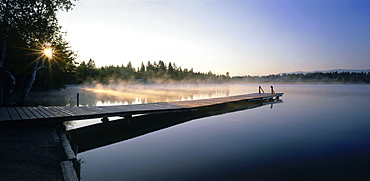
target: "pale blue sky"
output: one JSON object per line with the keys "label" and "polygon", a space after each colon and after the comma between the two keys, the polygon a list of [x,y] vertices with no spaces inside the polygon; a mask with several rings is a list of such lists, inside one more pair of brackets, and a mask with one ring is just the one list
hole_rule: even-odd
{"label": "pale blue sky", "polygon": [[342,68],[355,69],[370,69],[370,0],[273,0],[103,0],[79,0],[73,11],[60,13],[59,18],[62,30],[68,32],[66,39],[70,42],[73,50],[78,51],[79,57],[78,61],[94,59],[98,66],[127,64],[130,60],[135,67],[139,67],[141,62],[154,61],[174,62],[183,68],[192,68],[196,71],[224,74],[229,71],[231,75],[264,75],[284,72],[321,70]]}

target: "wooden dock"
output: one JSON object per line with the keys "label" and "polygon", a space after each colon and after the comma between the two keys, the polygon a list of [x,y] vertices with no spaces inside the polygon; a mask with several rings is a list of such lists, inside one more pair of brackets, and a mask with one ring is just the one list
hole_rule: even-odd
{"label": "wooden dock", "polygon": [[165,114],[150,114],[132,117],[128,122],[125,118],[107,122],[95,124],[73,129],[67,131],[67,134],[71,136],[72,144],[78,145],[78,153],[84,152],[90,150],[116,143],[130,139],[170,127],[201,118],[239,111],[250,109],[258,108],[258,107],[282,103],[283,100],[275,100],[261,101],[257,101],[230,103],[216,106],[212,106],[203,108],[199,108],[193,111],[172,112]]}
{"label": "wooden dock", "polygon": [[103,118],[107,121],[107,117],[115,116],[130,117],[135,114],[154,114],[170,112],[194,110],[195,109],[219,105],[244,101],[260,101],[277,98],[283,95],[283,93],[255,93],[253,94],[248,94],[218,98],[193,100],[187,101],[166,102],[141,104],[112,106],[85,106],[77,107],[55,106],[20,107],[0,107],[0,124],[28,123],[32,124],[51,123],[67,121],[97,118]]}

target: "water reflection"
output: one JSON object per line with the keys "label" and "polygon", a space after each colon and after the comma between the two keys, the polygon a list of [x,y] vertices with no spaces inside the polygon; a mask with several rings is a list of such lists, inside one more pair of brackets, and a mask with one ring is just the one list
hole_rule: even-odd
{"label": "water reflection", "polygon": [[265,105],[272,105],[276,103],[282,103],[282,100],[271,100],[273,101],[261,102],[253,102],[235,103],[210,107],[191,111],[172,113],[152,115],[144,115],[131,118],[128,120],[122,119],[93,125],[67,131],[72,137],[73,144],[77,144],[79,148],[78,151],[79,153],[100,147],[119,142],[169,127],[196,119],[216,115],[259,107]]}
{"label": "water reflection", "polygon": [[90,105],[95,105],[99,106],[106,105],[114,105],[137,104],[159,102],[174,101],[191,100],[205,98],[209,98],[227,96],[229,91],[228,87],[222,86],[211,86],[183,85],[179,86],[173,85],[140,85],[120,86],[103,86],[85,87],[81,89],[84,91],[85,96],[85,100],[90,100],[85,104]]}
{"label": "water reflection", "polygon": [[[229,96],[230,94],[229,85],[217,85],[190,84],[186,85],[105,85],[83,86],[67,86],[67,88],[63,90],[57,91],[35,92],[31,92],[28,98],[29,105],[59,106],[76,106],[78,92],[80,96],[80,105],[85,106],[99,106],[120,105],[137,104],[158,102],[177,101],[211,98]],[[19,97],[15,95],[14,97]]]}

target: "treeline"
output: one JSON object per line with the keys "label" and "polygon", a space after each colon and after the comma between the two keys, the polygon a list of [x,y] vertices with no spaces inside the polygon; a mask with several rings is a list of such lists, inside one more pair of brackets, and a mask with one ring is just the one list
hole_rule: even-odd
{"label": "treeline", "polygon": [[124,82],[149,83],[169,83],[173,82],[194,83],[222,83],[229,82],[230,78],[228,71],[225,75],[217,75],[209,71],[208,73],[194,72],[193,68],[189,69],[179,67],[174,63],[169,62],[168,64],[160,60],[159,62],[154,61],[153,63],[149,61],[145,64],[142,62],[140,67],[135,68],[129,61],[127,65],[113,66],[114,65],[100,67],[96,67],[94,60],[90,59],[88,62],[82,61],[76,68],[76,81],[79,83],[86,83],[97,82],[105,84],[112,83]]}
{"label": "treeline", "polygon": [[267,83],[271,82],[278,83],[354,83],[359,84],[363,83],[370,84],[370,73],[366,72],[333,72],[325,73],[319,72],[311,73],[285,74],[281,74],[262,76],[242,76],[230,77],[229,72],[224,75],[219,75],[215,74],[210,71],[206,73],[196,72],[191,68],[182,68],[182,67],[170,62],[166,63],[162,61],[154,62],[149,61],[145,64],[142,62],[140,67],[133,67],[131,62],[129,62],[125,65],[113,66],[114,65],[99,67],[96,66],[94,60],[91,59],[77,64],[69,64],[69,66],[65,66],[64,71],[60,70],[59,65],[57,64],[52,65],[50,69],[43,69],[38,72],[38,77],[35,81],[34,89],[57,89],[62,87],[66,84],[99,83],[105,84],[126,82],[127,83],[199,83]]}
{"label": "treeline", "polygon": [[89,61],[84,61],[77,66],[75,70],[75,79],[70,83],[89,83],[96,82],[105,84],[122,82],[139,83],[208,83],[266,83],[270,82],[283,83],[361,83],[370,83],[370,73],[366,72],[332,72],[324,73],[320,72],[308,73],[279,74],[263,76],[237,76],[231,78],[228,71],[225,75],[216,75],[210,71],[206,73],[194,72],[193,68],[187,69],[170,62],[168,64],[162,61],[154,62],[149,61],[145,64],[142,62],[140,67],[135,68],[129,61],[127,65],[113,66],[114,65],[100,67],[96,67],[94,60],[90,59]]}
{"label": "treeline", "polygon": [[131,62],[129,62],[125,65],[113,66],[114,65],[99,67],[96,66],[93,59],[76,64],[67,65],[64,72],[56,68],[54,70],[54,66],[61,66],[55,63],[50,69],[44,69],[38,72],[38,77],[35,81],[34,89],[57,89],[67,84],[98,83],[106,84],[126,82],[127,83],[214,83],[267,83],[271,82],[278,83],[341,83],[370,84],[370,72],[337,72],[321,73],[323,72],[307,73],[279,74],[263,76],[240,76],[230,77],[229,71],[224,75],[219,75],[215,74],[210,71],[206,73],[196,72],[191,68],[182,68],[182,67],[170,62],[166,63],[162,61],[154,62],[149,61],[145,64],[142,62],[140,67],[133,67]]}
{"label": "treeline", "polygon": [[330,72],[326,73],[318,72],[313,73],[309,73],[305,74],[301,73],[295,74],[280,74],[264,76],[247,76],[233,77],[232,80],[234,82],[242,82],[261,83],[265,82],[298,83],[354,83],[358,84],[365,83],[370,83],[370,73],[366,72]]}

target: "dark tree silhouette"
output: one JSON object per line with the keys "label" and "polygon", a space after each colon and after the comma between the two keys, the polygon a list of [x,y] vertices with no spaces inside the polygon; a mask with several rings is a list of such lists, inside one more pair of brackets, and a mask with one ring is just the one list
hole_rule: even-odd
{"label": "dark tree silhouette", "polygon": [[[14,72],[16,80],[23,79],[23,87],[22,94],[18,102],[19,104],[23,104],[27,95],[36,79],[36,75],[39,70],[46,67],[50,68],[54,65],[52,59],[60,61],[58,69],[65,71],[70,70],[74,65],[74,60],[75,54],[69,49],[68,44],[63,38],[63,34],[60,29],[56,15],[57,11],[62,10],[70,10],[73,6],[73,0],[3,0],[0,4],[0,21],[1,27],[0,42],[1,40],[0,56],[1,84],[4,84],[5,92],[10,94],[15,83],[14,77],[10,72]],[[52,48],[54,52],[54,57],[43,57],[43,49],[48,47]],[[12,85],[7,85],[9,81]],[[5,71],[6,68],[11,71]]]}
{"label": "dark tree silhouette", "polygon": [[[90,83],[94,81],[106,84],[109,83],[122,81],[134,83],[176,83],[174,82],[183,83],[224,83],[229,81],[231,77],[224,75],[215,75],[210,71],[207,73],[194,72],[192,68],[190,70],[186,69],[183,70],[181,67],[177,67],[175,63],[170,62],[167,64],[162,61],[150,63],[152,62],[148,61],[146,65],[142,62],[140,67],[136,69],[133,68],[131,62],[128,63],[127,66],[122,65],[120,66],[105,66],[99,68],[91,65],[89,69],[87,65],[94,61],[90,59],[87,64],[84,60],[77,68],[78,81],[81,83]],[[94,74],[89,74],[89,72],[94,72]]]}

